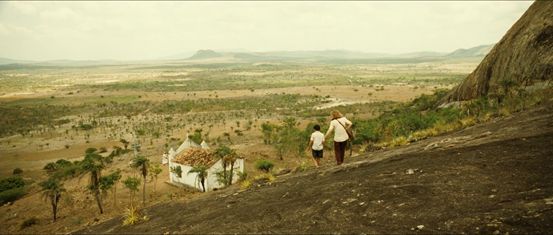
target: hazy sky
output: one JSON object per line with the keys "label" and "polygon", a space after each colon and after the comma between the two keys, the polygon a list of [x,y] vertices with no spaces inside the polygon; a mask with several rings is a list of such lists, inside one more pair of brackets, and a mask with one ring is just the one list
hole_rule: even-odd
{"label": "hazy sky", "polygon": [[449,1],[435,2],[244,2],[0,2],[0,57],[40,60],[55,59],[152,59],[202,49],[259,51],[343,49],[370,52],[398,53],[418,51],[449,51],[497,42],[532,3],[516,1],[504,2],[453,2]]}

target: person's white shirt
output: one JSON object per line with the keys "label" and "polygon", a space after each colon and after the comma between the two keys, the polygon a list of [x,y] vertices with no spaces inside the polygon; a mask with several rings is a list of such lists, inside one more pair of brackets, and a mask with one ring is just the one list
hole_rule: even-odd
{"label": "person's white shirt", "polygon": [[316,131],[312,133],[310,139],[313,143],[312,146],[312,150],[323,150],[324,135],[320,131]]}
{"label": "person's white shirt", "polygon": [[327,132],[327,134],[328,134],[333,131],[334,131],[334,141],[337,142],[341,142],[345,141],[349,139],[349,137],[344,127],[353,124],[347,118],[343,117],[337,119],[333,119],[330,123],[330,126]]}

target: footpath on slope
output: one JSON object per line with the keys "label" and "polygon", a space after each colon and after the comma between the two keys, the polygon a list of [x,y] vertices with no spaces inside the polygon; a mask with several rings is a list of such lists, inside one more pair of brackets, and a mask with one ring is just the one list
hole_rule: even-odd
{"label": "footpath on slope", "polygon": [[146,208],[143,212],[150,220],[131,226],[122,226],[122,218],[116,218],[84,229],[75,233],[463,233],[549,233],[553,227],[553,132],[553,104],[548,104],[541,107],[505,118],[474,126],[454,133],[417,142],[405,147],[371,153],[348,160],[347,164],[282,176],[270,184],[241,191],[235,186],[225,190],[208,193],[204,196],[187,202],[171,202]]}

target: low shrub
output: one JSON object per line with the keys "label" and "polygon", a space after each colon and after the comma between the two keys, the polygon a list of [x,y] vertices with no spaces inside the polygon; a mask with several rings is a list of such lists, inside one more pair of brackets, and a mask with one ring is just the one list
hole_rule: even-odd
{"label": "low shrub", "polygon": [[255,165],[256,168],[267,173],[274,167],[274,164],[271,162],[265,159],[260,159],[262,160],[258,160]]}
{"label": "low shrub", "polygon": [[248,176],[247,172],[243,171],[244,172],[238,172],[237,174],[239,178],[239,181],[244,181],[246,180]]}
{"label": "low shrub", "polygon": [[23,173],[23,170],[20,168],[16,168],[14,169],[12,174],[15,175],[19,175]]}
{"label": "low shrub", "polygon": [[130,207],[132,208],[127,208],[124,215],[125,220],[124,218],[123,224],[124,226],[129,225],[133,225],[139,222],[141,218],[140,219],[140,215],[136,207]]}
{"label": "low shrub", "polygon": [[9,176],[11,177],[7,177],[0,180],[0,192],[3,192],[7,190],[23,187],[25,186],[25,182],[22,177],[18,176]]}
{"label": "low shrub", "polygon": [[25,222],[24,220],[20,226],[21,229],[26,229],[24,228],[30,227],[34,225],[38,224],[38,219],[35,217],[31,217],[33,218],[26,219]]}
{"label": "low shrub", "polygon": [[240,187],[240,188],[244,190],[250,188],[252,184],[253,183],[249,180],[245,180],[241,182]]}
{"label": "low shrub", "polygon": [[171,167],[171,169],[170,169],[172,173],[175,173],[180,179],[182,176],[182,168],[179,166],[175,166],[177,167]]}

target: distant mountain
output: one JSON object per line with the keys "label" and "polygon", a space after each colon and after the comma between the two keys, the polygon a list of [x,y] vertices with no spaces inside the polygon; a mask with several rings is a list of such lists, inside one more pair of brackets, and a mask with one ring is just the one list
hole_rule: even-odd
{"label": "distant mountain", "polygon": [[0,57],[0,65],[7,65],[16,64],[19,66],[26,66],[30,65],[37,66],[88,66],[111,65],[117,65],[133,63],[154,63],[161,60],[189,60],[192,62],[196,60],[202,60],[202,63],[216,62],[234,62],[247,63],[270,62],[310,62],[333,63],[363,63],[372,64],[395,63],[417,63],[453,59],[462,59],[467,58],[471,60],[482,59],[491,50],[494,44],[478,46],[466,49],[458,49],[450,53],[426,51],[398,54],[374,53],[344,50],[321,50],[287,51],[249,52],[244,50],[230,51],[216,51],[209,49],[199,50],[195,52],[184,52],[152,60],[121,61],[115,60],[55,60],[37,61],[19,60]]}
{"label": "distant mountain", "polygon": [[371,58],[375,58],[384,57],[388,54],[378,53],[369,53],[352,51],[344,50],[323,50],[319,51],[281,51],[263,52],[257,54],[274,57],[289,58],[297,58],[295,59],[304,58],[315,58],[338,59],[352,59]]}
{"label": "distant mountain", "polygon": [[193,60],[200,59],[207,59],[221,57],[224,55],[211,50],[200,50],[195,53],[195,54],[188,58]]}
{"label": "distant mountain", "polygon": [[373,53],[343,50],[322,50],[318,51],[314,50],[304,51],[279,51],[257,52],[235,52],[229,51],[221,52],[217,52],[213,50],[200,50],[187,59],[190,60],[222,59],[227,60],[245,62],[282,61],[303,61],[353,63],[373,63],[381,61],[395,61],[398,63],[407,63],[412,60],[415,63],[427,61],[431,61],[464,58],[483,58],[491,49],[494,45],[483,45],[467,49],[459,49],[449,53],[429,51],[424,51],[399,54]]}
{"label": "distant mountain", "polygon": [[10,68],[15,68],[36,67],[34,68],[43,67],[83,67],[92,66],[113,65],[117,65],[128,64],[128,61],[104,60],[55,60],[39,61],[17,60],[6,58],[0,58],[0,65],[3,69]]}
{"label": "distant mountain", "polygon": [[406,53],[403,54],[395,55],[395,57],[404,58],[413,58],[432,57],[441,57],[447,55],[447,53],[430,51],[422,51],[418,52]]}
{"label": "distant mountain", "polygon": [[451,58],[472,57],[483,57],[489,53],[495,44],[491,44],[487,45],[483,45],[470,48],[466,49],[458,49],[446,55],[446,56]]}
{"label": "distant mountain", "polygon": [[29,63],[32,61],[18,60],[13,59],[5,58],[0,57],[0,65],[13,64],[18,64]]}

